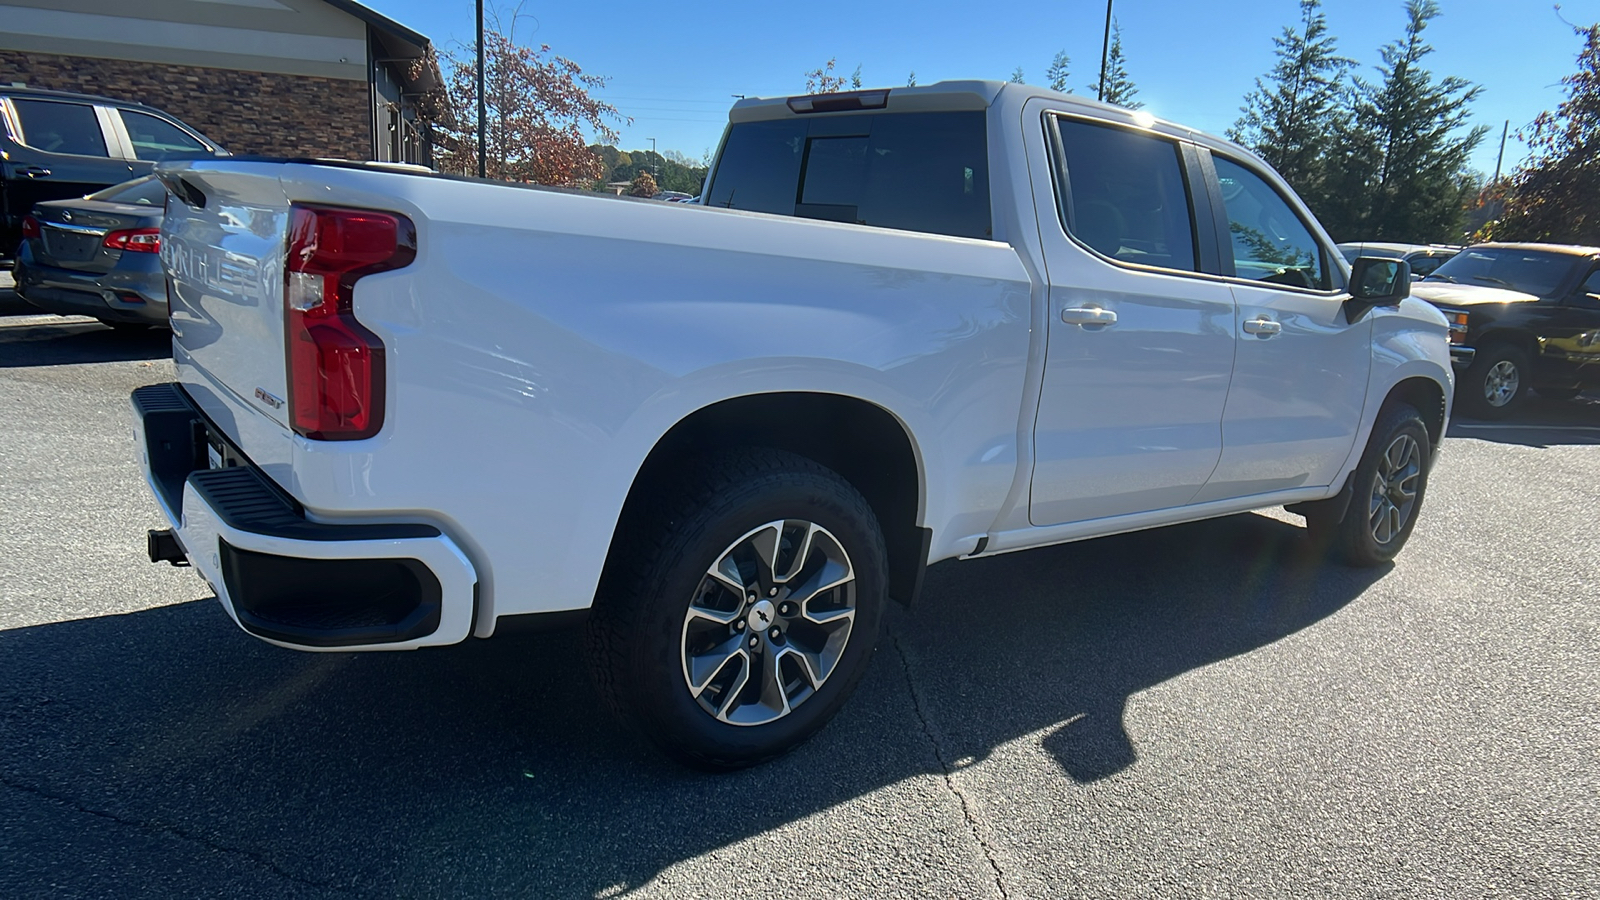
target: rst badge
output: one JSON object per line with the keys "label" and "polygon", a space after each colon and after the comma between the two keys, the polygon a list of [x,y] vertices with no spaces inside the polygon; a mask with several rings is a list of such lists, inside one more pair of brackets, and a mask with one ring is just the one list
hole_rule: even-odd
{"label": "rst badge", "polygon": [[274,409],[280,409],[284,405],[284,401],[258,387],[255,390],[255,397],[262,402]]}

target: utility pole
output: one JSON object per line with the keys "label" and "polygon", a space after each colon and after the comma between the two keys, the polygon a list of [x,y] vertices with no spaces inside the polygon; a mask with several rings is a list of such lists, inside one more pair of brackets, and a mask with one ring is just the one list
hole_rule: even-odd
{"label": "utility pole", "polygon": [[1107,0],[1107,7],[1103,40],[1102,57],[1099,80],[1097,86],[1097,100],[1103,101],[1106,76],[1107,61],[1112,22],[1112,7],[1114,0]]}
{"label": "utility pole", "polygon": [[476,78],[477,109],[478,177],[486,178],[486,113],[485,80],[484,9],[483,0],[477,0],[476,6],[477,20],[477,45]]}
{"label": "utility pole", "polygon": [[1498,183],[1500,179],[1505,147],[1508,135],[1509,125],[1509,120],[1506,120],[1503,130],[1497,162],[1494,176],[1491,182],[1491,187]]}
{"label": "utility pole", "polygon": [[659,157],[656,151],[657,140],[654,136],[649,138],[652,144],[652,178],[658,178],[657,163]]}

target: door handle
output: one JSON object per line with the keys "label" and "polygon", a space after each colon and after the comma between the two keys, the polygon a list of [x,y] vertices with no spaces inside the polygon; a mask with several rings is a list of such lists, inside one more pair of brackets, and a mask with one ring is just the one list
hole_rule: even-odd
{"label": "door handle", "polygon": [[1280,323],[1261,317],[1243,322],[1243,328],[1245,332],[1264,337],[1279,334],[1283,328]]}
{"label": "door handle", "polygon": [[51,176],[51,169],[35,166],[28,166],[20,169],[20,174],[24,175],[29,178],[41,178]]}
{"label": "door handle", "polygon": [[1092,307],[1076,307],[1062,309],[1061,318],[1064,323],[1086,326],[1108,326],[1116,323],[1118,317],[1115,311]]}

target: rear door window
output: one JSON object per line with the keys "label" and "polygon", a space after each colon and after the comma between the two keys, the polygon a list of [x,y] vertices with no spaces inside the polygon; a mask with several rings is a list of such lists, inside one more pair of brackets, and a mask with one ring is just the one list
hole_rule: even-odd
{"label": "rear door window", "polygon": [[23,134],[22,142],[38,150],[52,153],[99,157],[109,157],[99,121],[93,105],[29,99],[14,99],[12,103],[18,116]]}
{"label": "rear door window", "polygon": [[1097,252],[1118,261],[1184,271],[1196,271],[1195,232],[1188,189],[1184,176],[1180,146],[1171,140],[1116,127],[1060,118],[1058,123],[1066,169],[1067,190],[1063,205],[1063,223],[1071,235]]}
{"label": "rear door window", "polygon": [[942,112],[938,113],[896,113],[785,119],[737,124],[730,128],[705,204],[716,206],[987,240],[992,237],[984,112]]}
{"label": "rear door window", "polygon": [[200,141],[172,123],[153,115],[119,108],[119,113],[133,145],[135,156],[141,160],[154,161],[172,153],[185,153],[206,152],[208,148]]}

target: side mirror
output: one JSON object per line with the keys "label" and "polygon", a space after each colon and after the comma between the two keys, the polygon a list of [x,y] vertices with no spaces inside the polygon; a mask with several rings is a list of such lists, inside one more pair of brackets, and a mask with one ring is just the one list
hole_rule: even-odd
{"label": "side mirror", "polygon": [[1353,323],[1373,308],[1379,306],[1397,307],[1410,294],[1411,278],[1410,266],[1406,261],[1392,258],[1360,257],[1352,264],[1350,287],[1351,298],[1346,303],[1347,320]]}

